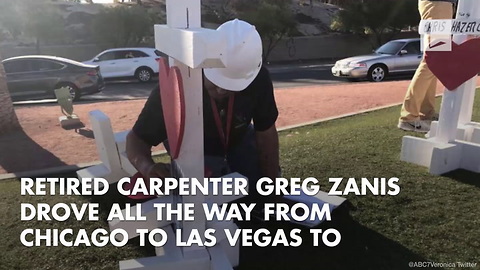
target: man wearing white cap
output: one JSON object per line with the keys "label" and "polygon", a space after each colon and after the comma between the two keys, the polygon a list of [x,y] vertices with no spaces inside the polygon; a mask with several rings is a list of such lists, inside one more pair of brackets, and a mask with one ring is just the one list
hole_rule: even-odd
{"label": "man wearing white cap", "polygon": [[[274,97],[273,85],[268,71],[262,65],[262,44],[261,39],[254,26],[240,20],[232,20],[221,25],[217,30],[225,32],[228,38],[227,61],[228,68],[204,69],[203,93],[205,163],[207,176],[214,177],[221,176],[229,172],[239,172],[245,176],[251,181],[256,181],[263,176],[273,178],[278,177],[279,167],[278,135],[275,125],[278,113]],[[155,164],[151,157],[151,147],[167,141],[167,138],[158,86],[152,92],[127,139],[127,152],[129,159],[141,174],[147,177],[169,177],[168,165],[160,163]],[[254,191],[254,184],[250,182],[250,188]]]}

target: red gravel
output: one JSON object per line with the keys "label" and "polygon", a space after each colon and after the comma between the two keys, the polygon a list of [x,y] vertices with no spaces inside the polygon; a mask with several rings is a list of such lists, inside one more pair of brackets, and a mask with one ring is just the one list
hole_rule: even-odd
{"label": "red gravel", "polygon": [[[75,105],[75,112],[79,116],[85,127],[77,130],[65,130],[59,125],[58,117],[62,115],[58,105],[30,106],[16,106],[16,112],[24,131],[0,137],[0,174],[27,171],[59,166],[96,161],[98,157],[87,112],[94,110],[101,110],[110,117],[114,131],[117,132],[131,128],[144,104],[145,100],[103,102]],[[394,82],[371,83],[349,83],[334,85],[303,87],[276,90],[275,94],[280,113],[276,127],[282,127],[341,115],[401,102],[405,94],[409,81],[392,81]],[[436,93],[442,93],[444,87],[439,83]]]}

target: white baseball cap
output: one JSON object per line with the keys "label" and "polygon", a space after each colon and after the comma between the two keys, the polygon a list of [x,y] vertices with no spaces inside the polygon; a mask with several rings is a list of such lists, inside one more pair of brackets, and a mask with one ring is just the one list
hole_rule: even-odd
{"label": "white baseball cap", "polygon": [[254,26],[242,20],[235,19],[225,22],[216,29],[227,37],[226,68],[216,68],[204,69],[204,73],[207,79],[219,87],[232,91],[241,91],[248,87],[257,76],[262,66],[262,41],[258,32]]}

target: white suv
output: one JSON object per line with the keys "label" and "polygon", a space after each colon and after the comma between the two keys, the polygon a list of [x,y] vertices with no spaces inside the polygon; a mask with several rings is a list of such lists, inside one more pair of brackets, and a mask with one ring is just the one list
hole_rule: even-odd
{"label": "white suv", "polygon": [[157,61],[163,54],[154,48],[117,48],[113,49],[109,49],[102,52],[90,60],[83,62],[87,64],[99,65],[101,73],[104,78],[134,77],[143,82],[147,82],[151,80],[154,74],[158,73],[159,65]]}

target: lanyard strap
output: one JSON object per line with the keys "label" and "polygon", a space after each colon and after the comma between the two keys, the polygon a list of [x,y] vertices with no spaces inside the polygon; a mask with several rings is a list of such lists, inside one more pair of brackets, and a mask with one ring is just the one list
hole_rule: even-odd
{"label": "lanyard strap", "polygon": [[224,132],[222,123],[215,100],[211,97],[210,98],[213,114],[214,118],[217,128],[217,130],[221,140],[224,147],[225,153],[227,152],[228,148],[230,134],[232,118],[233,114],[234,96],[235,95],[231,95],[229,98],[228,104],[227,115],[226,132]]}

